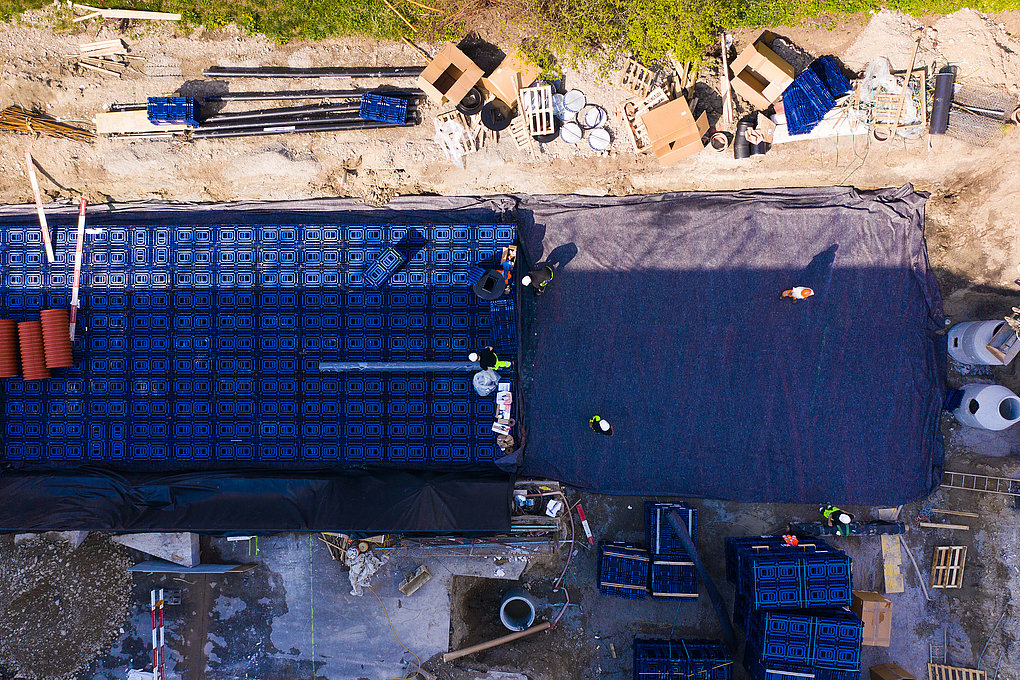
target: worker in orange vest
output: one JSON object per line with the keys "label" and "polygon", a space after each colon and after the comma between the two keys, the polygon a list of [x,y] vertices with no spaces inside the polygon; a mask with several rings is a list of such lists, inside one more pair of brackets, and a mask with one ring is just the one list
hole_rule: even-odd
{"label": "worker in orange vest", "polygon": [[783,297],[791,298],[795,301],[808,299],[807,298],[814,295],[814,291],[810,287],[797,286],[789,290],[784,291],[782,294]]}

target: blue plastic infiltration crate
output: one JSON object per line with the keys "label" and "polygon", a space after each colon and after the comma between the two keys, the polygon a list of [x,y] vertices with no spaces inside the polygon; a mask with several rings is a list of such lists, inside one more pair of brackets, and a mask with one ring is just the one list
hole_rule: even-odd
{"label": "blue plastic infiltration crate", "polygon": [[366,271],[364,275],[364,279],[366,284],[374,288],[379,288],[391,278],[401,267],[404,263],[404,257],[396,248],[390,247],[383,251],[375,261]]}
{"label": "blue plastic infiltration crate", "polygon": [[798,75],[782,94],[784,109],[789,133],[793,135],[810,132],[835,105],[835,98],[840,97],[850,90],[850,83],[834,61],[827,56],[813,61],[808,69]]}
{"label": "blue plastic infiltration crate", "polygon": [[787,663],[839,671],[860,671],[860,659],[863,623],[856,616],[845,610],[809,610],[800,612],[788,611],[758,611],[752,614],[750,627],[747,637],[745,661],[750,671],[752,663],[760,661],[767,665],[771,663]]}
{"label": "blue plastic infiltration crate", "polygon": [[599,544],[599,589],[602,594],[635,600],[644,600],[647,595],[649,567],[649,559],[647,551],[636,547],[619,544]]}
{"label": "blue plastic infiltration crate", "polygon": [[365,93],[361,97],[359,116],[363,119],[402,125],[406,122],[407,101],[401,98]]}
{"label": "blue plastic infiltration crate", "polygon": [[497,353],[510,355],[515,352],[518,345],[516,302],[507,295],[497,300],[489,303],[491,319],[491,345]]}
{"label": "blue plastic infiltration crate", "polygon": [[147,101],[147,117],[150,123],[157,125],[187,125],[193,127],[199,127],[200,110],[195,98],[187,97],[149,97]]}
{"label": "blue plastic infiltration crate", "polygon": [[745,562],[745,571],[738,583],[738,589],[747,596],[753,608],[758,609],[833,607],[849,606],[851,599],[851,560],[846,554],[825,552],[799,553],[792,552],[788,554],[766,554],[749,556]]}
{"label": "blue plastic infiltration crate", "polygon": [[724,644],[716,640],[650,640],[636,639],[633,644],[634,654],[634,680],[732,680],[732,662]]}
{"label": "blue plastic infiltration crate", "polygon": [[[493,259],[517,238],[513,224],[341,225],[327,223],[182,225],[105,223],[99,215],[92,223],[103,231],[88,235],[74,367],[55,371],[53,379],[41,381],[3,380],[2,463],[21,469],[90,465],[137,471],[252,467],[298,469],[372,466],[431,468],[488,465],[502,455],[491,431],[495,401],[473,393],[470,373],[320,374],[318,361],[454,361],[489,343],[491,315],[488,303],[477,299],[466,282],[468,264]],[[38,225],[5,224],[0,227],[0,318],[37,319],[39,309],[68,306],[73,272],[74,230],[55,231],[55,263],[43,262]],[[365,274],[381,253],[404,241],[409,230],[420,230],[426,241],[380,291],[366,284]],[[516,383],[513,373],[505,371],[500,380]]]}
{"label": "blue plastic infiltration crate", "polygon": [[649,551],[651,555],[665,559],[682,560],[690,560],[691,558],[669,520],[668,513],[675,510],[690,533],[693,542],[697,545],[697,510],[682,503],[674,503],[645,501],[645,518],[646,538]]}
{"label": "blue plastic infiltration crate", "polygon": [[692,563],[662,562],[653,557],[650,572],[650,590],[653,598],[674,598],[695,599],[698,595],[698,579],[696,569]]}

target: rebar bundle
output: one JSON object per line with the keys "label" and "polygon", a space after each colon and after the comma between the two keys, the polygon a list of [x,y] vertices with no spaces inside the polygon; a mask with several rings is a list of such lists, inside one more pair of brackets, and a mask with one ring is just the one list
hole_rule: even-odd
{"label": "rebar bundle", "polygon": [[80,141],[91,141],[96,137],[93,132],[72,126],[34,112],[12,105],[0,111],[0,130],[33,134],[42,134]]}

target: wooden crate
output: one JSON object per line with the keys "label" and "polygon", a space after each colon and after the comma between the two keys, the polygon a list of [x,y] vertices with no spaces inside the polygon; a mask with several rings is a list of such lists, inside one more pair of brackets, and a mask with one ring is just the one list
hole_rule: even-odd
{"label": "wooden crate", "polygon": [[966,546],[943,546],[935,548],[932,566],[932,574],[931,587],[943,589],[960,588],[962,583],[966,558]]}
{"label": "wooden crate", "polygon": [[938,664],[929,663],[927,667],[928,669],[928,680],[987,680],[987,675],[985,671],[981,670],[969,669]]}
{"label": "wooden crate", "polygon": [[555,120],[552,102],[552,88],[548,84],[536,87],[523,88],[519,90],[520,107],[521,113],[527,123],[529,132],[534,136],[548,135],[555,132]]}

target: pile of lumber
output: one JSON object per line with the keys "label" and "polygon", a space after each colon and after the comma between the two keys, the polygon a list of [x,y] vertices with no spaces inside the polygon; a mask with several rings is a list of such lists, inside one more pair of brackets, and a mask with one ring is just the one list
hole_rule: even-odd
{"label": "pile of lumber", "polygon": [[74,56],[76,66],[85,71],[97,72],[107,76],[113,76],[120,77],[122,73],[131,67],[130,60],[138,60],[143,58],[134,55],[130,55],[128,46],[121,38],[103,41],[79,44],[79,53]]}
{"label": "pile of lumber", "polygon": [[0,111],[0,130],[34,134],[42,134],[80,141],[92,141],[95,136],[93,132],[78,128],[17,106],[10,106]]}
{"label": "pile of lumber", "polygon": [[127,9],[96,7],[80,3],[71,3],[71,9],[86,12],[84,16],[78,16],[73,19],[74,24],[80,22],[95,18],[106,19],[116,19],[163,20],[177,21],[181,19],[181,14],[177,13],[158,12]]}

